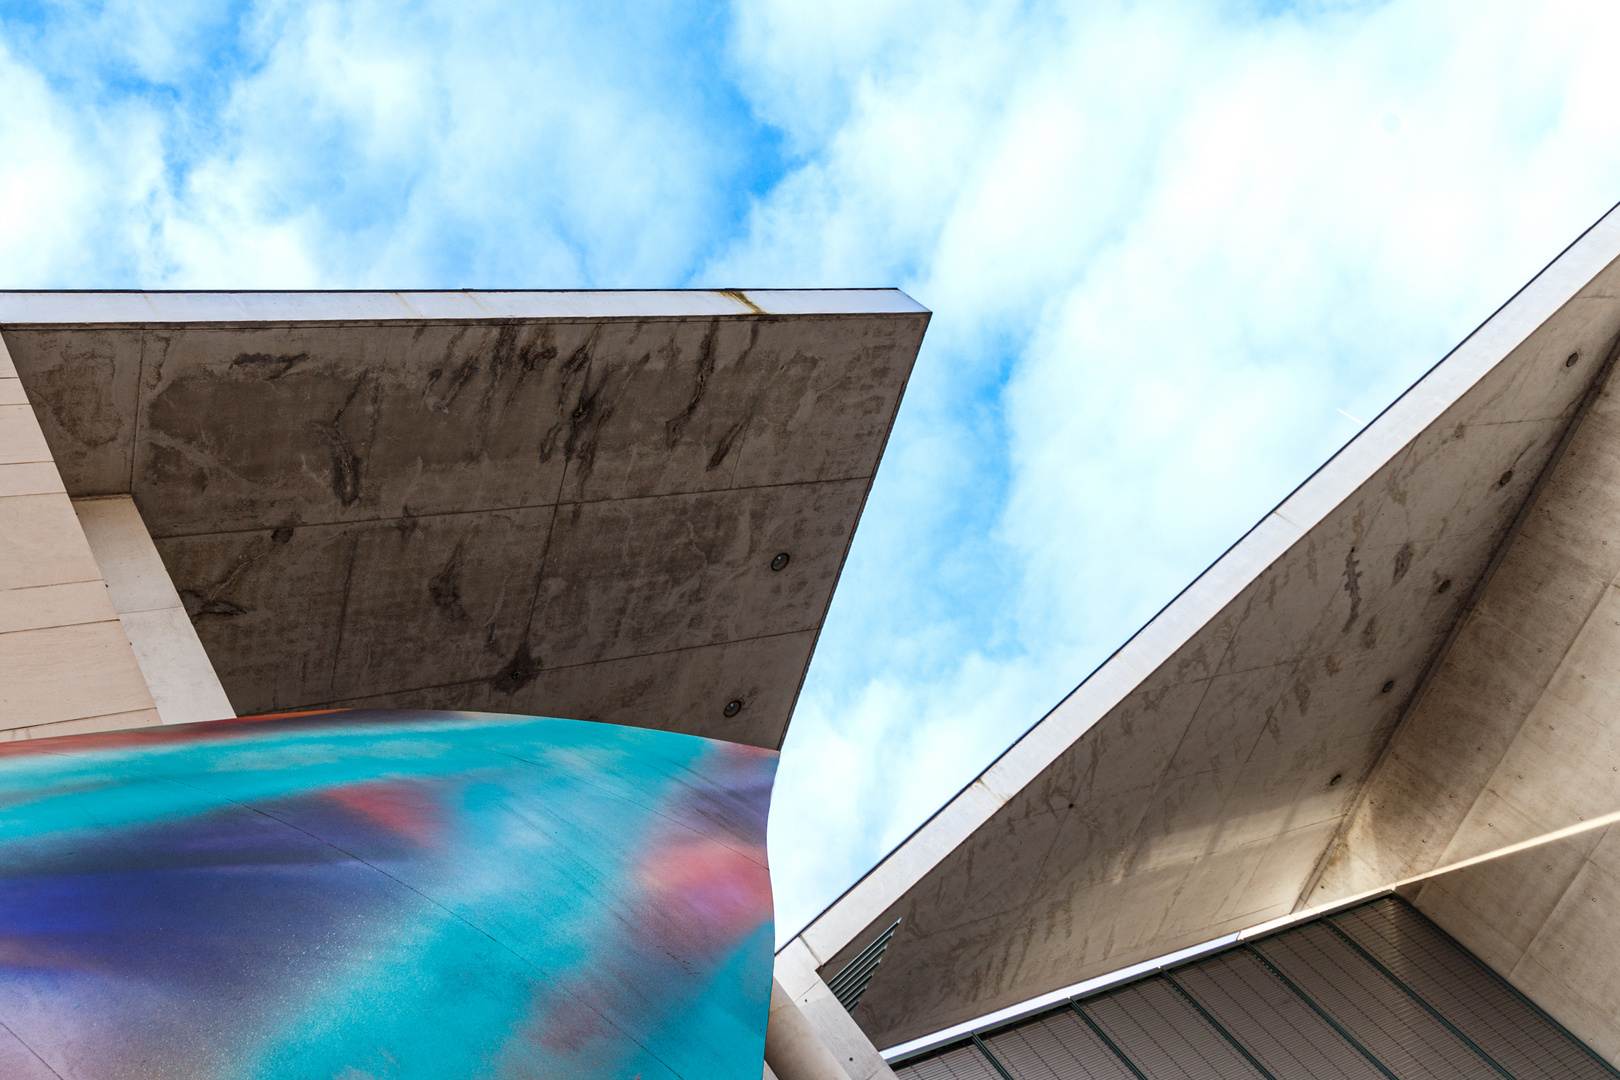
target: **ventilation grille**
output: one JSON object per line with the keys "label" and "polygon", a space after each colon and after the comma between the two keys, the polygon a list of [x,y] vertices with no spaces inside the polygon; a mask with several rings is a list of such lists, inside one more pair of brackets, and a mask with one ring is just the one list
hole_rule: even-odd
{"label": "ventilation grille", "polygon": [[897,919],[827,982],[834,995],[848,1012],[853,1012],[875,974],[889,943],[901,921]]}

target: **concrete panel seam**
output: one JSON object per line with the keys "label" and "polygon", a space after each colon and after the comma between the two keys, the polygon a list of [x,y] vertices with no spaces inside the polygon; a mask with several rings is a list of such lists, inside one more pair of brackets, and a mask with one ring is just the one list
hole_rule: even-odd
{"label": "concrete panel seam", "polygon": [[[653,500],[686,498],[823,486],[832,487],[872,479],[871,475],[848,476],[718,488],[706,488],[610,498],[518,503],[500,507],[437,511],[406,515],[299,520],[295,528],[340,527],[395,524],[408,521],[423,521],[461,517],[485,517],[499,513],[540,510],[558,511],[568,508]],[[153,531],[153,539],[172,540],[271,532],[268,526],[255,525],[241,528],[212,528],[195,531]],[[119,493],[76,496],[82,498],[118,497]]]}
{"label": "concrete panel seam", "polygon": [[1294,911],[1302,910],[1336,854],[1341,848],[1397,744],[1461,633],[1474,614],[1488,587],[1529,518],[1579,428],[1606,387],[1620,353],[1620,334],[1616,335],[1606,355],[1543,467],[1453,624],[1446,638],[1402,707],[1399,718],[1386,739],[1373,767],[1359,786],[1355,798],[1335,834],[1302,886]]}

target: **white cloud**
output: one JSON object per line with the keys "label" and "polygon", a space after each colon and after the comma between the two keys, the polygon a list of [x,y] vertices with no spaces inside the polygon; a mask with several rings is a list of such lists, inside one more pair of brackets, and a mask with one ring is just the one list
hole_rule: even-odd
{"label": "white cloud", "polygon": [[[659,0],[610,9],[592,5],[505,5],[429,0],[421,4],[260,1],[238,11],[217,3],[168,9],[125,1],[100,7],[69,5],[38,25],[0,20],[0,41],[13,40],[38,93],[7,100],[8,108],[52,134],[82,129],[72,174],[101,217],[66,216],[54,248],[85,254],[86,275],[11,271],[14,284],[251,287],[430,285],[568,286],[678,283],[729,230],[749,185],[774,168],[774,152],[732,87],[715,76],[720,37],[688,6]],[[123,114],[138,115],[148,132],[128,164],[148,185],[134,192],[94,160],[127,133],[83,134],[99,124],[124,125]],[[107,235],[107,224],[136,220],[151,225],[141,236]]]}

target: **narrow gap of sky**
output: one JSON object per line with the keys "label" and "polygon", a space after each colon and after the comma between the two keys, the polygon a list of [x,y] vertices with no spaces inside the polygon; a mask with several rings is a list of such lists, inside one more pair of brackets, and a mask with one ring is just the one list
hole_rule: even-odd
{"label": "narrow gap of sky", "polygon": [[1620,70],[1608,54],[1620,7],[1581,0],[1091,0],[1087,1],[739,0],[731,5],[246,0],[106,3],[0,3],[0,284],[9,287],[437,287],[902,286],[936,312],[793,721],[771,823],[780,928],[793,931],[972,776],[1300,480],[1620,196]]}

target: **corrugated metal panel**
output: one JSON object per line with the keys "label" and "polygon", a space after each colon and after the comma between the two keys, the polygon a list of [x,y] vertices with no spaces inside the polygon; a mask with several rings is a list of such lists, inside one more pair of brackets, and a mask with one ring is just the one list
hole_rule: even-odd
{"label": "corrugated metal panel", "polygon": [[1149,1080],[1263,1080],[1259,1073],[1182,997],[1160,976],[1083,1005],[1086,1012]]}
{"label": "corrugated metal panel", "polygon": [[1522,999],[1512,989],[1407,904],[1392,897],[1333,917],[1332,922],[1519,1080],[1614,1080],[1615,1073]]}
{"label": "corrugated metal panel", "polygon": [[[1078,1003],[1097,1031],[1067,1004],[978,1035],[1013,1080],[1264,1080],[1365,1080],[1620,1080],[1617,1073],[1402,900],[1391,896],[1239,946],[1162,974],[1151,974]],[[942,1055],[935,1052],[899,1067],[900,1076],[922,1080],[1002,1080],[976,1047],[959,1045]]]}
{"label": "corrugated metal panel", "polygon": [[1234,951],[1175,973],[1176,980],[1278,1080],[1387,1080],[1381,1072],[1290,989],[1249,953]]}
{"label": "corrugated metal panel", "polygon": [[1501,1076],[1463,1042],[1406,995],[1322,923],[1312,923],[1258,944],[1258,950],[1402,1080],[1502,1080]]}
{"label": "corrugated metal panel", "polygon": [[990,1051],[1015,1080],[1135,1080],[1130,1072],[1074,1011],[1066,1009],[986,1039]]}
{"label": "corrugated metal panel", "polygon": [[1001,1078],[975,1046],[967,1045],[936,1056],[908,1063],[895,1069],[900,1080],[1001,1080]]}

